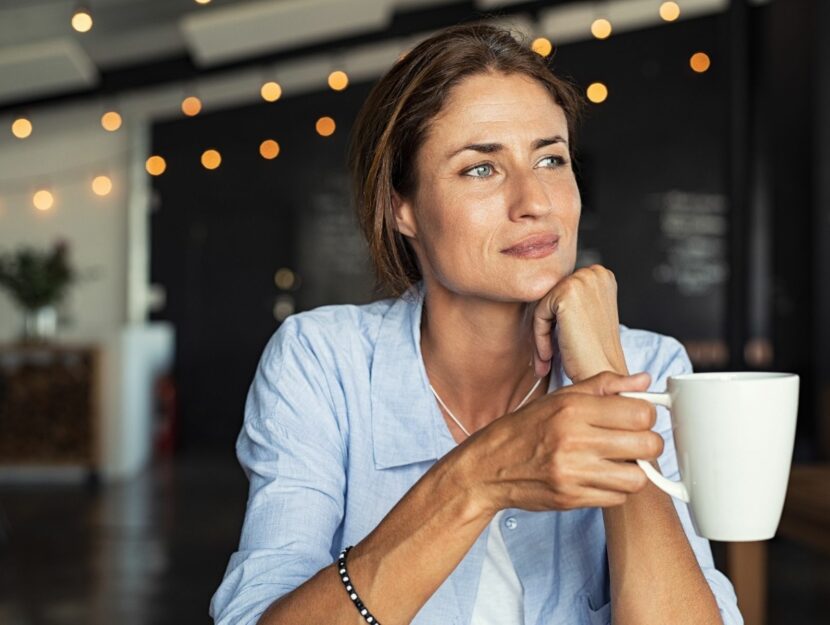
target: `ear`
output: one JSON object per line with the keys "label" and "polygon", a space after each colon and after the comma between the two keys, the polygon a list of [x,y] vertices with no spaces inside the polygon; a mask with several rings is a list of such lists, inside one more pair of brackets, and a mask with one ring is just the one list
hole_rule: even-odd
{"label": "ear", "polygon": [[403,235],[414,239],[417,238],[417,226],[414,217],[412,202],[400,196],[397,192],[393,190],[392,195],[392,202],[393,214],[395,218],[397,230]]}

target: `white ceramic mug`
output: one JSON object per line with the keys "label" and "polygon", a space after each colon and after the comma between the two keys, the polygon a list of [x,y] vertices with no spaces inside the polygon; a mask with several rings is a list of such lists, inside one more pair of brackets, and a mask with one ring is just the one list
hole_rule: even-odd
{"label": "white ceramic mug", "polygon": [[689,504],[696,532],[702,537],[722,541],[751,541],[771,539],[775,534],[784,504],[792,458],[798,401],[799,379],[796,374],[756,372],[698,373],[669,377],[665,393],[620,393],[624,396],[646,400],[670,410],[681,480],[676,482],[661,475],[649,462],[638,460],[639,465],[653,483],[666,493]]}

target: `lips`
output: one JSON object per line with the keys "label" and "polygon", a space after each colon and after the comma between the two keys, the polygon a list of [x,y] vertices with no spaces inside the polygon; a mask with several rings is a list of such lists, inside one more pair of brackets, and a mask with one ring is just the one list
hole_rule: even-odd
{"label": "lips", "polygon": [[551,233],[543,233],[530,236],[520,241],[511,247],[501,250],[502,253],[520,256],[531,256],[536,257],[540,255],[546,255],[554,251],[558,244],[559,236]]}

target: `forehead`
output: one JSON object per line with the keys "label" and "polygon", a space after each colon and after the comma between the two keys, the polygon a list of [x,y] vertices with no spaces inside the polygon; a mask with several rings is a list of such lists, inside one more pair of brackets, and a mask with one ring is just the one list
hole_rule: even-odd
{"label": "forehead", "polygon": [[437,140],[442,143],[455,140],[462,136],[483,134],[505,132],[534,135],[538,133],[557,134],[567,139],[567,120],[562,107],[557,104],[548,90],[539,82],[531,77],[519,74],[485,73],[468,77],[453,87],[442,109],[431,122],[428,141]]}

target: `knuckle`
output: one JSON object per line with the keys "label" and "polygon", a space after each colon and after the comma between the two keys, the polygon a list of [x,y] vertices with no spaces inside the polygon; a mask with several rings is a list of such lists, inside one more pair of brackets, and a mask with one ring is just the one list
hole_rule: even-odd
{"label": "knuckle", "polygon": [[573,394],[567,394],[563,396],[557,412],[563,420],[570,420],[576,417],[579,411],[579,399]]}
{"label": "knuckle", "polygon": [[604,386],[610,385],[612,383],[620,376],[614,372],[606,370],[599,373],[598,376],[598,381]]}
{"label": "knuckle", "polygon": [[576,497],[572,494],[568,492],[559,492],[556,498],[557,502],[557,508],[561,510],[570,510],[576,508],[578,504]]}
{"label": "knuckle", "polygon": [[561,460],[555,459],[551,464],[549,468],[548,479],[555,489],[562,494],[567,494],[567,488],[570,482],[570,475],[568,469]]}

